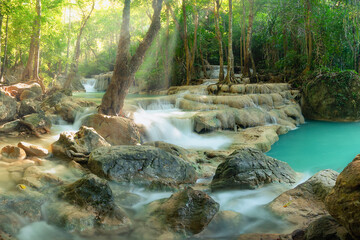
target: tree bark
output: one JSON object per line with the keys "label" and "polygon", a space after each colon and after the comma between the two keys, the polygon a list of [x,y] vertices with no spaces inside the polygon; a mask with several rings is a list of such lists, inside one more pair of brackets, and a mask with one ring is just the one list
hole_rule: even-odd
{"label": "tree bark", "polygon": [[253,14],[254,6],[254,0],[249,0],[250,5],[249,14],[249,22],[247,34],[246,45],[246,52],[244,62],[244,71],[243,73],[245,77],[251,76],[250,75],[250,62],[251,46],[251,42],[252,32],[253,22],[254,12]]}
{"label": "tree bark", "polygon": [[0,69],[1,69],[0,78],[0,82],[1,82],[4,76],[6,70],[7,58],[8,39],[8,30],[9,16],[7,16],[6,23],[5,38],[4,55],[4,56],[1,68]]}
{"label": "tree bark", "polygon": [[82,20],[81,25],[79,32],[77,36],[77,39],[75,47],[75,51],[74,55],[73,60],[70,66],[70,71],[67,76],[66,79],[64,86],[65,89],[70,89],[73,80],[76,76],[78,72],[78,65],[81,52],[81,39],[83,32],[90,17],[94,9],[95,5],[95,0],[93,0],[92,7],[88,15],[86,16],[84,15]]}
{"label": "tree bark", "polygon": [[243,14],[243,20],[242,18],[243,25],[241,31],[242,38],[243,42],[242,47],[243,58],[243,62],[242,69],[241,69],[244,76],[245,76],[245,62],[245,56],[247,55],[246,46],[246,30],[245,32],[246,26],[246,15],[245,0],[242,0]]}
{"label": "tree bark", "polygon": [[185,61],[186,69],[186,85],[189,85],[190,83],[191,78],[190,65],[191,58],[190,56],[190,52],[188,44],[187,29],[187,25],[186,6],[186,0],[182,0],[183,21],[184,35],[184,43],[185,53],[186,63]]}
{"label": "tree bark", "polygon": [[[25,68],[22,75],[22,81],[25,82],[31,79],[32,79],[33,63],[34,59],[35,47],[35,38],[34,33],[31,38],[30,49],[29,51],[29,55],[26,67]],[[33,27],[33,31],[35,31],[35,27]]]}
{"label": "tree bark", "polygon": [[130,23],[130,0],[125,0],[123,15],[123,20],[121,28],[121,34],[119,42],[115,67],[113,75],[109,86],[102,100],[102,102],[99,108],[99,113],[110,115],[121,115],[124,104],[125,98],[132,83],[133,83],[135,74],[143,62],[145,54],[159,31],[161,27],[160,17],[163,0],[153,0],[153,6],[154,12],[150,26],[143,41],[141,42],[134,55],[131,58],[129,53],[130,43],[130,31],[129,27]]}
{"label": "tree bark", "polygon": [[232,36],[232,25],[233,21],[232,8],[232,0],[229,0],[229,24],[228,43],[228,64],[227,69],[226,82],[229,84],[234,81],[234,61]]}
{"label": "tree bark", "polygon": [[[34,42],[35,46],[34,53],[34,64],[32,76],[32,80],[40,81],[39,74],[39,65],[40,55],[40,51],[41,23],[41,0],[37,0],[36,3],[36,8],[37,16],[34,23],[35,30],[34,33]],[[45,90],[44,88],[43,91]]]}
{"label": "tree bark", "polygon": [[[2,27],[3,15],[1,11],[0,12],[0,71],[1,73],[1,68],[2,64],[1,59],[1,51],[2,43],[1,45],[2,39]],[[0,78],[0,82],[2,82],[2,78]]]}
{"label": "tree bark", "polygon": [[170,35],[170,10],[168,6],[166,8],[166,27],[165,46],[165,56],[164,67],[165,83],[165,87],[169,89],[170,83],[169,79],[170,81],[169,74],[170,76],[169,63],[170,59],[169,55]]}
{"label": "tree bark", "polygon": [[220,67],[219,78],[219,82],[223,82],[224,80],[223,54],[223,47],[221,34],[219,24],[219,19],[220,17],[219,12],[221,5],[219,0],[215,0],[214,13],[215,24],[216,38],[218,40],[219,48],[219,63]]}
{"label": "tree bark", "polygon": [[[194,65],[196,52],[197,46],[197,35],[199,20],[198,13],[196,7],[196,0],[195,1],[193,4],[195,9],[194,20],[195,27],[194,31],[194,35],[193,46],[191,50],[191,59],[189,71],[190,71],[190,81],[192,77],[194,72]],[[188,83],[187,85],[189,85]]]}
{"label": "tree bark", "polygon": [[69,62],[68,63],[69,59],[70,51],[71,33],[71,5],[69,8],[69,17],[68,32],[67,47],[66,64],[65,71],[65,75],[67,75],[68,74]]}
{"label": "tree bark", "polygon": [[305,13],[305,37],[306,47],[307,63],[304,73],[308,72],[311,68],[312,62],[312,45],[311,26],[311,15],[310,17],[311,11],[311,7],[310,0],[306,0],[304,3]]}
{"label": "tree bark", "polygon": [[204,59],[201,47],[200,45],[199,50],[200,56],[202,64],[202,69],[204,74],[204,78],[207,79],[209,79],[209,77],[207,73],[206,63]]}

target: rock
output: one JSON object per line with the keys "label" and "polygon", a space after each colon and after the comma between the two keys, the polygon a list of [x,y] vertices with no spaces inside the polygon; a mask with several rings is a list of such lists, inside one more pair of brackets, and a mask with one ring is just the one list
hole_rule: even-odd
{"label": "rock", "polygon": [[305,116],[310,119],[341,121],[351,121],[360,119],[360,111],[358,106],[360,105],[360,95],[356,93],[360,92],[360,77],[355,72],[349,71],[343,71],[338,73],[330,72],[321,74],[310,81],[308,83],[304,88],[302,107]]}
{"label": "rock", "polygon": [[59,185],[63,183],[58,177],[50,173],[49,173],[42,171],[41,167],[35,166],[31,166],[25,169],[23,177],[19,182],[19,183],[36,189],[40,189],[46,186],[50,185],[54,186]]}
{"label": "rock", "polygon": [[6,146],[1,149],[1,160],[4,161],[9,162],[13,162],[25,159],[26,157],[26,152],[22,149],[18,147],[7,145],[9,146]]}
{"label": "rock", "polygon": [[354,240],[344,227],[339,224],[334,218],[328,215],[320,218],[314,221],[309,225],[305,231],[304,238],[301,240],[330,240],[328,239],[335,240]]}
{"label": "rock", "polygon": [[143,197],[134,193],[128,192],[123,192],[116,196],[115,201],[121,205],[124,206],[128,207],[132,207],[134,205],[138,203],[145,198],[143,198]]}
{"label": "rock", "polygon": [[55,111],[54,113],[61,116],[65,121],[72,123],[75,121],[77,113],[84,112],[85,109],[90,108],[95,108],[96,106],[97,105],[93,102],[87,101],[81,99],[70,97],[65,97],[61,99],[61,101],[54,106]]}
{"label": "rock", "polygon": [[263,233],[250,233],[248,234],[243,234],[236,238],[238,240],[292,240],[290,236],[282,234],[277,234],[267,233],[269,234]]}
{"label": "rock", "polygon": [[69,132],[64,132],[60,134],[59,140],[52,144],[51,148],[54,155],[59,156],[65,158],[69,158],[79,162],[86,162],[91,151],[97,148],[102,147],[108,147],[111,145],[93,129],[85,126],[82,126],[77,133]]}
{"label": "rock", "polygon": [[0,92],[0,123],[3,123],[9,121],[14,120],[17,112],[17,103],[15,99],[11,97],[6,95],[1,89]]}
{"label": "rock", "polygon": [[32,133],[33,134],[37,136],[44,134],[49,133],[52,125],[51,121],[42,113],[36,113],[28,115],[27,115],[22,118],[21,123],[21,124],[29,129]]}
{"label": "rock", "polygon": [[353,161],[347,165],[347,166],[340,174],[337,179],[334,188],[330,192],[326,198],[325,204],[327,209],[332,217],[333,217],[342,225],[347,229],[354,239],[360,239],[360,206],[359,202],[360,196],[360,155],[357,155]]}
{"label": "rock", "polygon": [[20,102],[19,115],[22,116],[28,115],[33,113],[37,113],[41,111],[40,103],[39,101],[31,100],[24,100]]}
{"label": "rock", "polygon": [[285,192],[271,202],[268,206],[271,211],[277,215],[281,216],[294,225],[295,228],[303,228],[316,219],[328,214],[325,208],[324,202],[325,198],[335,184],[338,173],[332,170],[323,170],[314,175],[310,179],[294,188]]}
{"label": "rock", "polygon": [[143,145],[156,147],[161,149],[171,154],[179,157],[185,160],[187,160],[187,157],[186,157],[189,153],[189,151],[183,148],[176,145],[160,141],[156,141],[154,142],[148,142],[143,144]]}
{"label": "rock", "polygon": [[121,182],[129,182],[148,185],[154,180],[172,184],[194,183],[196,179],[196,173],[193,167],[182,159],[157,148],[149,146],[113,146],[111,147],[104,147],[94,150],[90,155],[88,166],[91,171],[101,177]]}
{"label": "rock", "polygon": [[41,105],[42,108],[45,109],[44,111],[49,108],[53,107],[57,104],[63,99],[61,98],[65,98],[69,96],[72,96],[72,91],[68,89],[53,87],[46,93],[46,96],[42,104]]}
{"label": "rock", "polygon": [[238,234],[242,224],[244,220],[244,217],[239,213],[231,211],[219,211],[214,217],[208,225],[203,231],[196,235],[197,238],[202,239],[221,238],[225,238],[229,236],[235,236]]}
{"label": "rock", "polygon": [[14,121],[13,121],[6,123],[1,126],[0,127],[0,133],[8,135],[18,136],[19,134],[18,130],[21,128],[21,122],[20,120],[16,120]]}
{"label": "rock", "polygon": [[71,204],[71,205],[63,203],[54,203],[47,207],[46,211],[49,217],[49,222],[64,228],[69,231],[73,231],[85,233],[95,232],[117,234],[127,232],[131,229],[131,221],[124,212],[124,211],[115,204],[112,192],[106,180],[101,179],[91,174],[90,175],[64,187],[62,191],[59,193],[59,197]]}
{"label": "rock", "polygon": [[83,125],[87,126],[92,127],[112,145],[134,145],[140,143],[140,134],[137,127],[132,120],[124,117],[108,116],[100,114],[96,114],[91,116],[84,120]]}
{"label": "rock", "polygon": [[254,149],[247,148],[235,151],[225,159],[225,161],[219,165],[211,183],[211,187],[212,191],[230,189],[253,189],[261,187],[266,184],[275,182],[291,184],[296,183],[296,174],[287,163],[279,161],[267,156],[260,151]]}
{"label": "rock", "polygon": [[23,149],[26,152],[27,156],[44,157],[48,156],[49,153],[48,150],[39,146],[34,145],[24,142],[19,142],[18,145],[18,147]]}
{"label": "rock", "polygon": [[30,90],[25,89],[21,94],[19,97],[20,102],[21,101],[29,99],[33,99],[42,94],[40,94]]}
{"label": "rock", "polygon": [[24,225],[21,218],[16,214],[6,209],[0,209],[0,239],[2,240],[13,239],[11,238],[7,238],[5,237],[15,236],[23,226]]}
{"label": "rock", "polygon": [[170,198],[153,202],[147,206],[147,210],[150,217],[150,221],[160,222],[171,228],[174,232],[184,232],[188,234],[196,234],[202,231],[210,222],[219,210],[219,204],[213,200],[210,196],[203,192],[195,190],[191,188],[186,188],[186,189],[173,194]]}
{"label": "rock", "polygon": [[17,83],[19,84],[12,85],[10,86],[4,87],[5,91],[9,92],[11,95],[12,96],[19,100],[21,100],[20,98],[21,94],[25,91],[32,92],[31,95],[34,96],[39,96],[42,94],[42,90],[40,85],[37,83]]}

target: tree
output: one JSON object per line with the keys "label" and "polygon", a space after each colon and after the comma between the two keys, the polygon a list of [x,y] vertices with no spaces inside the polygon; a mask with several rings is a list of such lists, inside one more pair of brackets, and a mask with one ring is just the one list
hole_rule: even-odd
{"label": "tree", "polygon": [[115,68],[110,84],[102,100],[102,102],[99,108],[99,113],[110,115],[117,115],[121,114],[124,105],[124,101],[130,87],[134,80],[135,74],[143,62],[144,56],[160,29],[161,25],[160,17],[163,0],[153,0],[152,5],[154,12],[152,18],[151,24],[144,38],[136,50],[135,54],[131,57],[129,52],[131,40],[130,39],[130,0],[125,0],[122,19],[121,34],[118,47]]}
{"label": "tree", "polygon": [[228,43],[228,63],[227,68],[226,83],[230,84],[230,83],[234,81],[234,64],[233,45],[233,40],[232,42],[233,33],[232,35],[233,29],[233,23],[232,4],[232,0],[229,0],[229,24]]}
{"label": "tree", "polygon": [[219,78],[219,82],[223,82],[224,80],[224,74],[223,61],[224,63],[223,56],[223,49],[222,38],[219,23],[220,19],[220,15],[219,13],[221,5],[221,3],[219,0],[215,0],[214,7],[214,11],[213,9],[214,14],[215,24],[216,38],[218,42],[219,48],[219,63],[220,67]]}
{"label": "tree", "polygon": [[306,47],[307,63],[306,67],[304,71],[304,72],[308,72],[311,68],[312,62],[312,46],[313,48],[311,29],[311,5],[310,0],[306,0],[304,1],[305,15],[304,14],[305,22],[305,37]]}
{"label": "tree", "polygon": [[250,69],[251,51],[251,41],[253,24],[254,12],[254,0],[249,0],[250,7],[249,12],[249,20],[247,32],[245,53],[244,58],[244,62],[243,75],[247,77],[248,76],[250,76]]}
{"label": "tree", "polygon": [[91,8],[88,14],[86,14],[82,3],[79,0],[78,3],[79,7],[82,13],[82,18],[80,28],[77,37],[73,59],[70,67],[70,71],[67,75],[66,80],[64,86],[65,89],[69,89],[71,86],[73,80],[76,76],[78,72],[78,68],[80,55],[81,51],[81,40],[83,33],[83,32],[90,17],[95,7],[95,0],[92,0],[92,3]]}

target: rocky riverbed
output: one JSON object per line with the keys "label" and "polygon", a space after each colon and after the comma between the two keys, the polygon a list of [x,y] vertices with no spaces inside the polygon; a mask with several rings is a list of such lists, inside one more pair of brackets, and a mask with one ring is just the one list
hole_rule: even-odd
{"label": "rocky riverbed", "polygon": [[[294,172],[288,164],[265,155],[280,134],[284,134],[304,122],[300,106],[297,102],[298,92],[293,90],[286,84],[261,84],[217,85],[173,88],[168,91],[169,95],[157,98],[133,99],[127,102],[128,115],[124,117],[112,117],[95,114],[95,103],[71,96],[71,92],[53,88],[45,94],[40,94],[38,84],[23,84],[5,88],[0,91],[0,150],[0,235],[2,239],[47,239],[51,236],[56,239],[269,239],[359,239],[357,227],[360,223],[356,215],[358,206],[351,201],[358,193],[356,164],[357,158],[340,174],[330,170],[321,171],[309,179],[303,174]],[[186,148],[155,139],[146,123],[136,121],[137,108],[153,109],[161,105],[188,111],[185,119],[180,117],[180,122],[190,122],[193,132],[200,133],[203,140],[220,135],[229,139],[228,145],[222,149]],[[63,125],[73,131],[62,132],[56,131],[53,126]],[[348,211],[336,206],[350,207],[353,211]]]}

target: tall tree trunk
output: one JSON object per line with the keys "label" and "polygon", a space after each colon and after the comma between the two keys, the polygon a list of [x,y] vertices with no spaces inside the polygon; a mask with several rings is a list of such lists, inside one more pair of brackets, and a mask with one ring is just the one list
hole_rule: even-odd
{"label": "tall tree trunk", "polygon": [[110,115],[117,115],[121,114],[124,105],[124,101],[130,87],[134,80],[135,74],[143,62],[145,54],[159,31],[161,27],[160,17],[163,0],[153,0],[153,6],[154,12],[150,26],[143,41],[141,42],[134,55],[130,58],[130,54],[129,50],[130,46],[130,32],[129,28],[130,22],[130,0],[125,0],[123,15],[123,20],[121,28],[121,33],[114,72],[109,86],[102,100],[102,102],[99,108],[99,113]]}
{"label": "tall tree trunk", "polygon": [[[41,0],[37,0],[36,3],[36,8],[37,16],[35,20],[34,27],[35,27],[34,38],[35,49],[34,50],[34,64],[33,69],[32,80],[40,81],[39,74],[39,70],[40,50],[40,44],[41,24]],[[44,88],[43,91],[45,90]]]}
{"label": "tall tree trunk", "polygon": [[189,47],[188,43],[187,28],[187,21],[186,4],[186,0],[182,0],[183,21],[184,35],[184,41],[185,55],[186,61],[185,66],[186,64],[186,85],[189,85],[190,83],[191,78],[190,63],[191,60]]}
{"label": "tall tree trunk", "polygon": [[196,0],[195,0],[193,4],[194,8],[195,8],[194,21],[195,28],[194,29],[194,35],[193,46],[191,50],[191,59],[189,68],[190,72],[190,81],[192,77],[194,72],[194,66],[195,58],[197,47],[197,35],[199,20],[198,13],[196,7]]}
{"label": "tall tree trunk", "polygon": [[77,39],[75,47],[75,51],[74,56],[72,62],[70,66],[70,71],[67,76],[66,79],[64,86],[65,89],[70,89],[73,80],[76,76],[78,72],[78,64],[81,52],[81,39],[83,32],[90,17],[94,9],[95,5],[95,0],[93,0],[92,5],[92,7],[88,15],[86,17],[84,14],[79,32],[77,36]]}
{"label": "tall tree trunk", "polygon": [[9,16],[7,15],[6,23],[5,38],[4,55],[4,56],[1,68],[0,69],[1,69],[0,78],[0,82],[1,82],[4,76],[6,70],[7,58],[8,39],[8,30]]}
{"label": "tall tree trunk", "polygon": [[202,64],[202,68],[205,79],[209,79],[209,77],[207,73],[207,69],[205,59],[204,59],[201,46],[200,45],[199,50],[200,56]]}
{"label": "tall tree trunk", "polygon": [[243,50],[242,37],[240,37],[240,64],[241,70],[243,67]]}
{"label": "tall tree trunk", "polygon": [[242,70],[241,68],[243,76],[245,76],[245,56],[247,55],[246,46],[246,30],[245,32],[246,26],[246,15],[245,0],[242,0],[243,14],[243,18],[242,20],[243,24],[241,28],[242,42],[243,40],[242,46],[242,50],[243,56],[242,61],[243,59]]}
{"label": "tall tree trunk", "polygon": [[310,0],[306,0],[304,1],[305,15],[305,35],[306,47],[307,63],[304,73],[308,72],[311,68],[312,62],[312,45],[311,26],[311,7]]}
{"label": "tall tree trunk", "polygon": [[250,64],[251,46],[251,42],[252,32],[253,22],[254,12],[253,14],[254,6],[254,0],[249,0],[250,5],[249,14],[249,22],[247,34],[246,45],[246,52],[244,62],[244,76],[250,76]]}
{"label": "tall tree trunk", "polygon": [[[33,63],[34,59],[35,45],[35,37],[33,33],[31,40],[30,46],[29,55],[28,59],[27,64],[22,74],[22,81],[24,82],[29,80],[32,79]],[[35,27],[33,27],[33,31],[35,31]]]}
{"label": "tall tree trunk", "polygon": [[71,36],[71,5],[69,8],[69,19],[68,19],[69,21],[68,26],[67,47],[66,64],[65,71],[65,75],[69,74],[68,73],[69,61],[70,50]]}
{"label": "tall tree trunk", "polygon": [[224,80],[224,69],[223,64],[224,66],[223,53],[223,47],[221,34],[219,24],[219,20],[220,16],[219,13],[221,5],[219,0],[215,0],[214,11],[215,26],[216,34],[216,38],[218,42],[219,46],[219,61],[220,67],[219,78],[219,82],[223,82]]}
{"label": "tall tree trunk", "polygon": [[169,79],[170,81],[169,74],[170,76],[169,64],[170,56],[169,58],[170,32],[170,10],[168,6],[166,8],[166,27],[165,46],[165,60],[164,64],[165,82],[165,87],[169,89],[170,83]]}
{"label": "tall tree trunk", "polygon": [[227,72],[226,81],[228,84],[234,81],[234,58],[233,51],[232,30],[233,19],[232,10],[232,0],[229,0],[229,24],[228,43],[228,63]]}

